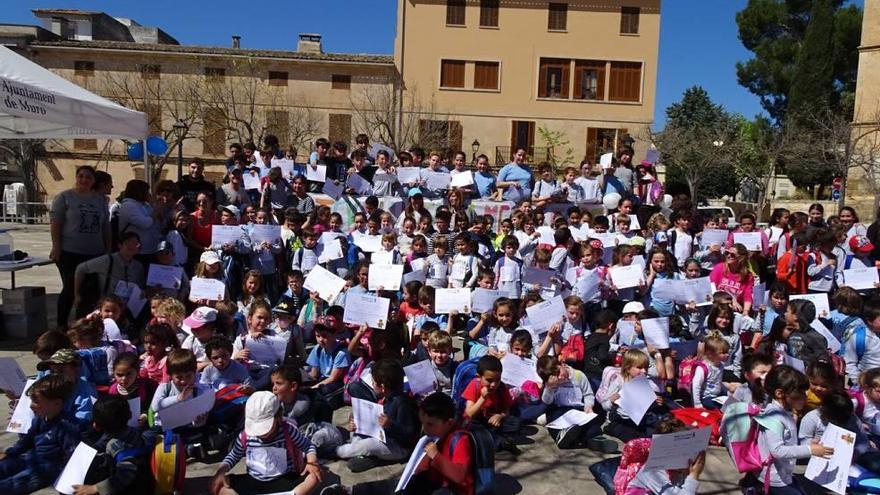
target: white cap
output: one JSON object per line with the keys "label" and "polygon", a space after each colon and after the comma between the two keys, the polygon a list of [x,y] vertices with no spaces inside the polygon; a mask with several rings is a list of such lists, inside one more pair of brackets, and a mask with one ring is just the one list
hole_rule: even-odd
{"label": "white cap", "polygon": [[244,431],[247,436],[252,437],[258,437],[269,433],[273,428],[277,411],[280,409],[281,405],[277,397],[272,392],[266,391],[259,391],[252,394],[246,402]]}
{"label": "white cap", "polygon": [[215,322],[218,314],[217,310],[212,308],[203,306],[194,310],[192,314],[183,321],[183,324],[190,329],[199,328],[205,325],[205,324]]}
{"label": "white cap", "polygon": [[643,304],[639,302],[635,301],[628,302],[623,308],[622,314],[634,313],[638,313],[644,310],[645,308]]}
{"label": "white cap", "polygon": [[217,253],[213,251],[204,251],[200,257],[200,261],[205,263],[209,265],[217,263],[220,263],[221,259]]}

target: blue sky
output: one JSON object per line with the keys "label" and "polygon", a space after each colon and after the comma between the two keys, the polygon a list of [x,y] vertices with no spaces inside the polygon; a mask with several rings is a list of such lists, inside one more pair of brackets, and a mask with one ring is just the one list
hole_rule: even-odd
{"label": "blue sky", "polygon": [[[323,0],[319,2],[300,0],[250,0],[246,2],[227,0],[202,1],[190,0],[154,0],[147,2],[108,0],[5,0],[0,22],[31,24],[36,22],[30,10],[36,8],[68,8],[103,11],[115,16],[132,18],[144,25],[159,26],[184,44],[229,46],[232,34],[242,35],[242,46],[254,48],[295,49],[298,32],[316,32],[324,35],[324,50],[332,52],[371,53],[392,53],[395,33],[396,1]],[[657,85],[656,121],[662,123],[666,106],[678,100],[685,89],[694,85],[702,85],[714,100],[730,110],[751,117],[761,112],[758,99],[736,83],[735,62],[749,58],[750,54],[738,40],[735,14],[746,5],[747,0],[663,0],[661,17],[660,68]]]}

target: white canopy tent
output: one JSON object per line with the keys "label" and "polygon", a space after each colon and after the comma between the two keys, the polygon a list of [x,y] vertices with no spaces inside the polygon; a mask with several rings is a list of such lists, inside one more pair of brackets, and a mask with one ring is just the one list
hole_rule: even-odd
{"label": "white canopy tent", "polygon": [[[145,114],[122,106],[89,91],[36,64],[7,48],[0,45],[0,139],[26,139],[121,138],[133,140],[144,140],[148,134],[148,122]],[[151,172],[147,153],[144,159],[147,180],[151,181]]]}

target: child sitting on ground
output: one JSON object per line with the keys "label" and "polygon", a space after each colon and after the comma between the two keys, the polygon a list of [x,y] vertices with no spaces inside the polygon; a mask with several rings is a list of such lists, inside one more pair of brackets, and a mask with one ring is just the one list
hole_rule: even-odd
{"label": "child sitting on ground", "polygon": [[138,422],[141,427],[147,425],[147,414],[151,398],[156,388],[156,384],[139,376],[139,359],[135,354],[126,352],[119,355],[114,362],[114,371],[113,376],[114,380],[109,389],[109,395],[119,396],[128,401],[138,399],[140,403]]}
{"label": "child sitting on ground", "polygon": [[[168,370],[171,380],[159,385],[153,397],[150,408],[151,412],[158,413],[163,409],[173,405],[193,398],[202,394],[213,394],[212,390],[206,386],[196,383],[196,371],[197,365],[196,358],[192,351],[185,349],[176,349],[168,355]],[[192,426],[199,427],[204,425],[208,414],[202,414],[192,422]],[[157,416],[153,423],[160,424]]]}
{"label": "child sitting on ground", "polygon": [[498,357],[487,355],[480,358],[477,364],[477,375],[466,387],[462,393],[462,399],[466,400],[464,414],[468,418],[487,427],[492,433],[496,443],[496,450],[506,450],[514,455],[518,455],[522,452],[513,443],[510,437],[518,431],[520,426],[520,419],[510,415],[510,410],[513,404],[507,386],[501,382],[502,364]]}
{"label": "child sitting on ground", "polygon": [[81,364],[79,355],[72,349],[60,349],[53,354],[50,359],[37,364],[37,370],[42,371],[51,370],[51,374],[61,376],[64,380],[72,385],[72,391],[66,395],[66,400],[64,406],[65,411],[71,415],[84,430],[91,423],[91,413],[93,398],[97,397],[97,392],[94,385],[84,379],[81,375]]}
{"label": "child sitting on ground", "polygon": [[[419,427],[417,408],[414,401],[403,393],[403,385],[404,373],[399,361],[388,359],[381,359],[372,366],[372,378],[376,395],[383,405],[383,413],[379,415],[378,422],[385,432],[385,441],[383,442],[375,438],[352,434],[350,442],[337,448],[336,455],[343,459],[349,459],[348,466],[353,473],[365,471],[379,465],[381,461],[399,461],[407,458],[418,437]],[[353,417],[349,422],[349,431],[355,432],[356,426]]]}
{"label": "child sitting on ground", "polygon": [[239,362],[232,359],[233,345],[225,336],[215,336],[210,339],[205,347],[206,354],[211,364],[204,368],[200,376],[200,383],[211,388],[216,392],[230,385],[239,385],[239,389],[242,393],[249,394],[254,391],[251,377],[247,369]]}
{"label": "child sitting on ground", "polygon": [[315,326],[315,333],[317,344],[312,350],[307,358],[306,363],[310,368],[309,374],[312,379],[318,382],[311,387],[316,390],[324,397],[334,410],[343,405],[342,396],[344,378],[350,363],[346,346],[337,341],[334,330],[320,324]]}
{"label": "child sitting on ground", "polygon": [[73,391],[73,384],[61,376],[51,375],[37,380],[27,391],[34,414],[33,421],[25,434],[20,435],[17,442],[5,450],[4,456],[0,462],[0,494],[28,494],[48,486],[55,481],[63,469],[69,457],[80,441],[79,427],[73,416],[66,410],[65,405]]}
{"label": "child sitting on ground", "polygon": [[[314,447],[306,436],[300,433],[295,424],[284,419],[280,402],[272,392],[260,391],[248,398],[245,408],[244,430],[235,439],[230,450],[212,479],[210,493],[214,495],[224,495],[285,492],[295,495],[305,495],[311,493],[322,480],[322,473]],[[227,474],[243,458],[247,458],[247,472],[243,474]],[[253,462],[252,459],[262,459],[264,462]]]}
{"label": "child sitting on ground", "polygon": [[718,335],[709,335],[704,341],[704,358],[694,367],[691,387],[691,397],[695,408],[720,409],[722,405],[713,399],[726,394],[722,380],[723,374],[723,366],[729,353],[730,347],[727,341]]}

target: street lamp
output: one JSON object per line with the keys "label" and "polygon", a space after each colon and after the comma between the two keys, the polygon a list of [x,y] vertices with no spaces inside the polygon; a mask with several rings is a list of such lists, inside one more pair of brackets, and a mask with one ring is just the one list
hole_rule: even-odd
{"label": "street lamp", "polygon": [[472,152],[473,150],[472,160],[475,164],[476,160],[476,153],[479,151],[480,145],[479,141],[475,139],[472,144]]}
{"label": "street lamp", "polygon": [[178,182],[182,181],[182,167],[183,163],[182,148],[182,142],[188,131],[188,126],[182,119],[178,119],[173,125],[173,131],[178,143]]}

